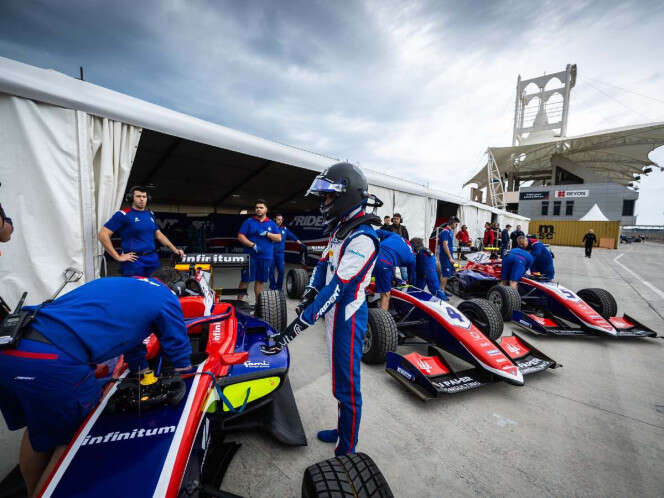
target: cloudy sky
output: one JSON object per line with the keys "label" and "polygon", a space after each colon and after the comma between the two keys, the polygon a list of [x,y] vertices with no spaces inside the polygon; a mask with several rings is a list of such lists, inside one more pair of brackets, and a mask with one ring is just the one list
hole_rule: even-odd
{"label": "cloudy sky", "polygon": [[[563,70],[568,63],[578,64],[577,86],[572,91],[568,135],[664,119],[664,62],[661,31],[664,24],[663,1],[521,1],[401,2],[385,0],[353,1],[207,1],[191,0],[131,1],[3,0],[0,9],[0,55],[75,76],[82,64],[88,81],[211,121],[277,141],[356,162],[364,167],[423,182],[459,195],[462,184],[481,166],[482,153],[490,145],[510,145],[517,74],[527,77]],[[664,224],[664,173],[657,172],[642,180],[638,222]],[[650,156],[664,166],[663,147]]]}

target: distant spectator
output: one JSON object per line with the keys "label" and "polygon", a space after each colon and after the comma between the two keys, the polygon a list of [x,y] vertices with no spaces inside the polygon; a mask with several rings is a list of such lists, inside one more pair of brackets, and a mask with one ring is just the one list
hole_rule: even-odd
{"label": "distant spectator", "polygon": [[401,224],[402,218],[399,213],[395,213],[392,218],[392,224],[388,230],[399,235],[406,240],[409,240],[409,235],[407,230],[405,226]]}
{"label": "distant spectator", "polygon": [[591,258],[591,256],[593,245],[597,245],[597,238],[592,228],[584,235],[583,240],[585,247],[585,257]]}
{"label": "distant spectator", "polygon": [[472,243],[471,238],[466,225],[462,225],[460,230],[456,235],[455,237],[459,243],[460,246],[471,246]]}
{"label": "distant spectator", "polygon": [[384,222],[380,229],[388,231],[391,231],[391,217],[389,216],[384,216]]}
{"label": "distant spectator", "polygon": [[517,225],[515,230],[510,234],[511,244],[512,249],[513,248],[518,246],[517,245],[516,239],[520,236],[525,236],[525,234],[521,229],[521,225]]}
{"label": "distant spectator", "polygon": [[505,228],[501,231],[500,259],[501,258],[502,259],[505,253],[509,247],[510,240],[509,229],[511,229],[511,225],[507,224]]}
{"label": "distant spectator", "polygon": [[495,235],[494,233],[490,222],[486,222],[485,225],[485,230],[483,239],[483,243],[484,247],[493,247],[495,243]]}

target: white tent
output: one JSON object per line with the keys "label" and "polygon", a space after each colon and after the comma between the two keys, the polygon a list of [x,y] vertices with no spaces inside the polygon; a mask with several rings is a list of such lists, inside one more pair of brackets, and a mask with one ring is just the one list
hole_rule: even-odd
{"label": "white tent", "polygon": [[582,217],[578,221],[610,221],[602,212],[598,205],[594,204],[592,208]]}
{"label": "white tent", "polygon": [[[248,197],[269,190],[273,197],[267,200],[288,207],[300,201],[313,176],[338,160],[250,135],[180,113],[50,70],[45,70],[0,57],[0,180],[0,201],[16,226],[11,242],[3,245],[0,260],[0,293],[12,306],[23,291],[30,291],[29,303],[42,301],[57,287],[62,270],[68,266],[83,269],[86,281],[98,277],[102,251],[95,235],[101,226],[120,205],[129,180],[143,185],[157,175],[161,201],[171,206],[191,202],[212,212],[219,206],[239,210]],[[449,194],[433,191],[422,185],[374,171],[366,171],[372,190],[386,203],[380,214],[401,213],[412,237],[427,237],[433,228],[438,201],[469,203]],[[492,210],[488,206],[476,205],[478,213]],[[239,190],[245,199],[237,200]]]}

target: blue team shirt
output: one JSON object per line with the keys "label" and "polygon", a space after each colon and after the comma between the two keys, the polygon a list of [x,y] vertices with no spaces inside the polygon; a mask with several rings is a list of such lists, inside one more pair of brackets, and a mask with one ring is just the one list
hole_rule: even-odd
{"label": "blue team shirt", "polygon": [[[514,248],[509,251],[509,253],[504,257],[513,259],[524,266],[524,271],[526,271],[532,267],[533,263],[533,258],[531,254],[526,250],[519,248]],[[504,259],[503,262],[504,265]]]}
{"label": "blue team shirt", "polygon": [[554,265],[552,256],[549,250],[540,242],[535,242],[530,247],[530,251],[533,261],[531,272],[539,272],[544,276],[550,279],[554,278]]}
{"label": "blue team shirt", "polygon": [[274,244],[267,236],[260,236],[259,234],[265,231],[275,234],[279,233],[279,227],[273,221],[266,217],[262,222],[255,216],[245,220],[242,224],[238,232],[246,236],[249,240],[257,245],[260,250],[258,254],[251,248],[245,247],[244,252],[258,259],[265,259],[270,260],[273,258]]}
{"label": "blue team shirt", "polygon": [[[162,350],[175,368],[187,367],[190,363],[191,348],[179,300],[167,286],[154,279],[144,278],[106,277],[89,282],[69,292],[43,307],[37,314],[31,325],[60,349],[84,363],[100,363],[123,354],[131,369],[135,371],[140,366],[145,366],[145,350],[142,341],[152,333],[157,334]],[[31,306],[23,309],[35,309]]]}
{"label": "blue team shirt", "polygon": [[154,215],[150,210],[139,211],[132,209],[118,210],[104,226],[114,233],[120,236],[122,240],[121,244],[122,250],[125,253],[134,251],[139,252],[150,252],[156,250],[155,241],[155,233],[159,228],[155,220]]}
{"label": "blue team shirt", "polygon": [[441,259],[447,260],[447,256],[443,249],[443,241],[447,241],[450,254],[453,254],[454,250],[454,246],[452,230],[447,227],[442,230],[439,234],[439,250]]}
{"label": "blue team shirt", "polygon": [[380,249],[378,259],[382,259],[395,266],[406,266],[415,264],[415,256],[412,250],[401,236],[395,233],[379,229],[375,231],[380,241]]}
{"label": "blue team shirt", "polygon": [[286,241],[287,239],[295,241],[299,240],[297,236],[289,229],[283,225],[280,227],[278,227],[282,237],[281,242],[277,243],[273,243],[274,254],[284,254]]}

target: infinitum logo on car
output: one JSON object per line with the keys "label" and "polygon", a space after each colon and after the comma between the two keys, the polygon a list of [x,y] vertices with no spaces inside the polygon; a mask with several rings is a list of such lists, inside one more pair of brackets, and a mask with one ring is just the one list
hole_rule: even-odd
{"label": "infinitum logo on car", "polygon": [[81,446],[100,444],[138,438],[149,437],[162,434],[175,433],[176,427],[174,426],[166,426],[152,429],[136,428],[129,432],[110,432],[103,436],[93,436],[89,435],[85,437],[81,444]]}

